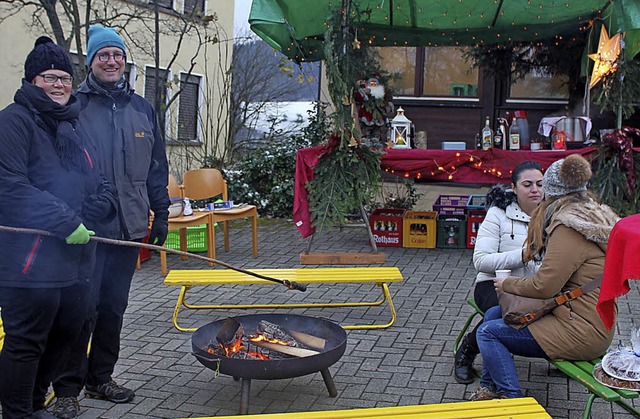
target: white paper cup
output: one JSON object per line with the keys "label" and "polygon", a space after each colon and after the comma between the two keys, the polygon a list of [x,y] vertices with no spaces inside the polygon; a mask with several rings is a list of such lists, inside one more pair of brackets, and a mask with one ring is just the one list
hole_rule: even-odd
{"label": "white paper cup", "polygon": [[496,270],[495,272],[496,278],[505,278],[510,276],[511,274],[511,270]]}

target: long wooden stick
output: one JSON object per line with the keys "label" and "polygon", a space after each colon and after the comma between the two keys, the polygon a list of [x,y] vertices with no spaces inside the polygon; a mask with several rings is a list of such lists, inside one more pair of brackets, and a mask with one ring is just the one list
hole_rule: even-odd
{"label": "long wooden stick", "polygon": [[[306,285],[287,280],[283,280],[263,275],[231,265],[216,259],[203,256],[196,254],[168,248],[161,246],[146,243],[131,241],[112,239],[96,236],[90,236],[90,240],[108,244],[115,245],[144,248],[152,250],[163,251],[183,256],[190,257],[208,262],[214,263],[233,270],[239,272],[261,279],[282,284],[288,288],[306,292]],[[27,234],[32,234],[55,237],[53,233],[47,231],[35,229],[12,227],[0,225],[0,231]]]}

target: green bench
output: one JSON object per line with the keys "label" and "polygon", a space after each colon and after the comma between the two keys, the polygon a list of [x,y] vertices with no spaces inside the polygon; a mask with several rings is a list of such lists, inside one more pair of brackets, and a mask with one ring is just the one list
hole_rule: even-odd
{"label": "green bench", "polygon": [[[616,403],[635,416],[640,418],[640,411],[625,401],[640,397],[640,393],[635,391],[615,389],[604,385],[598,382],[592,375],[594,366],[601,361],[599,358],[591,361],[557,361],[549,360],[549,363],[553,365],[573,380],[580,384],[591,393],[586,404],[583,415],[583,419],[589,419],[593,403],[597,397],[610,403]],[[484,315],[483,311],[478,307],[474,299],[472,298],[466,301],[474,310],[468,318],[462,330],[459,334],[454,344],[454,355],[462,339],[471,325],[475,317]]]}

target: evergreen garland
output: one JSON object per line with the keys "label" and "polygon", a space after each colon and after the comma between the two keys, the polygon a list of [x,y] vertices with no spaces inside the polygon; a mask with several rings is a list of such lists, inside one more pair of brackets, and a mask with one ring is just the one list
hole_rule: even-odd
{"label": "evergreen garland", "polygon": [[369,15],[358,11],[352,0],[344,0],[341,6],[332,10],[328,29],[325,35],[325,58],[329,92],[336,111],[333,115],[334,129],[324,150],[314,168],[314,179],[307,184],[309,205],[313,226],[319,231],[330,225],[342,225],[348,214],[373,200],[380,188],[381,176],[380,162],[382,152],[361,144],[359,130],[352,113],[352,95],[356,81],[379,69],[374,57],[369,51],[365,43],[360,43],[357,37],[357,23],[353,22],[354,17],[362,18]]}

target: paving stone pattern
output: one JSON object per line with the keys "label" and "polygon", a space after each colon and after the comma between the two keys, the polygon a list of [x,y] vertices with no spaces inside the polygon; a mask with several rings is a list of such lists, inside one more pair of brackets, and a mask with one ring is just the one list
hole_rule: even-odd
{"label": "paving stone pattern", "polygon": [[[388,266],[398,266],[406,279],[403,283],[389,285],[398,314],[397,322],[387,330],[349,330],[346,354],[330,368],[339,396],[331,398],[319,373],[292,379],[276,380],[252,380],[249,407],[251,414],[453,402],[466,400],[479,384],[460,385],[452,377],[454,341],[472,310],[465,302],[472,294],[475,271],[471,263],[472,251],[467,249],[412,249],[383,247]],[[154,256],[135,274],[123,332],[121,354],[114,379],[136,390],[136,397],[133,403],[119,405],[83,398],[80,402],[82,410],[81,418],[166,418],[233,415],[238,413],[241,383],[228,376],[214,377],[214,372],[202,366],[191,353],[190,333],[180,332],[173,328],[171,319],[179,288],[163,286],[158,254]],[[261,220],[259,226],[259,257],[251,257],[250,226],[245,223],[231,224],[231,252],[224,252],[222,232],[218,232],[217,258],[240,268],[300,268],[299,255],[307,249],[308,241],[301,237],[290,221]],[[228,303],[343,300],[346,295],[356,298],[378,297],[378,292],[372,284],[345,286],[310,286],[306,293],[288,290],[277,284],[250,286],[200,287],[191,292],[192,302]],[[526,395],[536,398],[554,418],[581,418],[588,392],[544,361],[516,357],[519,377]],[[350,226],[316,235],[311,246],[311,252],[369,252],[368,237],[364,226]],[[332,319],[341,322],[371,322],[388,318],[387,307],[298,310],[292,312]],[[619,317],[614,345],[628,344],[635,313],[640,312],[638,289],[634,282],[631,292],[619,300]],[[199,310],[182,315],[183,325],[199,326],[215,320],[249,312],[240,310],[226,312]],[[616,406],[597,399],[593,408],[592,418],[626,418],[631,416]],[[192,259],[183,262],[177,255],[168,255],[168,269],[209,269],[205,262]],[[474,365],[481,368],[480,356]]]}

